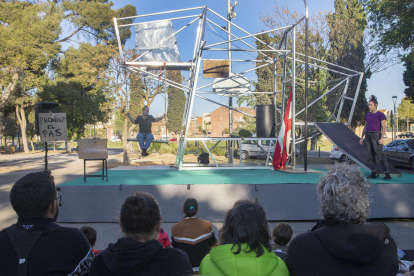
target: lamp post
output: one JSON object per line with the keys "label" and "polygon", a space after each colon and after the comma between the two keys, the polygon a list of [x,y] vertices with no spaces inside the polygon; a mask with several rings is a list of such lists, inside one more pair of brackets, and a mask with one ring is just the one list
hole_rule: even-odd
{"label": "lamp post", "polygon": [[397,98],[398,98],[397,96],[393,96],[392,98],[394,105],[394,127],[395,133],[394,131],[393,135],[394,141],[396,138],[396,106]]}

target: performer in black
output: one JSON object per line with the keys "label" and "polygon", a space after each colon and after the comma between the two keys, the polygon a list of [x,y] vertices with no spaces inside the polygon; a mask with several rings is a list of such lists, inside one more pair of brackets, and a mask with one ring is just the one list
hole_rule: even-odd
{"label": "performer in black", "polygon": [[159,117],[154,118],[152,115],[147,115],[149,114],[149,110],[148,106],[145,106],[142,110],[142,115],[139,116],[135,119],[132,118],[129,112],[127,112],[127,115],[133,124],[139,124],[139,132],[137,136],[137,139],[140,147],[142,151],[142,155],[144,156],[148,156],[147,150],[150,146],[152,141],[154,138],[152,134],[151,127],[152,129],[152,122],[156,122],[161,120],[166,117],[166,116],[165,112],[164,115]]}
{"label": "performer in black", "polygon": [[[377,155],[380,162],[383,170],[385,174],[384,180],[391,180],[388,163],[383,153],[383,139],[385,131],[386,120],[386,116],[381,112],[377,110],[378,103],[376,97],[372,95],[369,100],[369,110],[371,111],[364,116],[365,124],[360,141],[361,145],[365,144],[369,160],[369,164],[371,169],[371,175],[367,178],[377,178],[378,176],[376,170],[376,159]],[[365,142],[363,138],[365,134]]]}

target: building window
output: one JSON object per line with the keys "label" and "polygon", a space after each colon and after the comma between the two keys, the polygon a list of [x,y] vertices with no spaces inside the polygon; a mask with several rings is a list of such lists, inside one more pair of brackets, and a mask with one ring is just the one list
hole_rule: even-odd
{"label": "building window", "polygon": [[223,120],[223,117],[221,117],[221,120]]}
{"label": "building window", "polygon": [[223,129],[223,125],[222,124],[221,129]]}
{"label": "building window", "polygon": [[162,132],[164,132],[164,127],[160,128],[162,129]]}

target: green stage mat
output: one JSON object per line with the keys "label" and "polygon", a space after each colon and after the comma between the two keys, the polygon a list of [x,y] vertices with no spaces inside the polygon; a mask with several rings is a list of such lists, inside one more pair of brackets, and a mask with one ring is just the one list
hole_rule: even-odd
{"label": "green stage mat", "polygon": [[[82,186],[105,185],[155,185],[178,184],[251,184],[316,184],[318,180],[324,173],[308,173],[292,174],[284,172],[267,170],[225,170],[191,171],[163,170],[110,170],[108,173],[108,182],[98,177],[94,178],[87,178],[85,183],[83,177],[72,181],[61,184],[58,186]],[[370,181],[374,184],[414,184],[414,175],[404,174],[400,177],[393,177],[391,181],[384,181],[381,177]],[[325,173],[328,170],[318,170]],[[369,172],[363,172],[368,176]],[[97,176],[102,173],[96,173]]]}

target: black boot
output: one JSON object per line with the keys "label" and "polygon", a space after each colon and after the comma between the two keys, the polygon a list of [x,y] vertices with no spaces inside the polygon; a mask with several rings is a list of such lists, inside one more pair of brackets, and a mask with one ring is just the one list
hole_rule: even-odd
{"label": "black boot", "polygon": [[374,171],[372,171],[370,176],[367,177],[367,179],[373,179],[378,177],[376,172]]}
{"label": "black boot", "polygon": [[142,156],[147,156],[148,155],[145,148],[142,148]]}
{"label": "black boot", "polygon": [[391,180],[391,177],[389,173],[386,173],[384,178],[382,179],[387,180]]}

